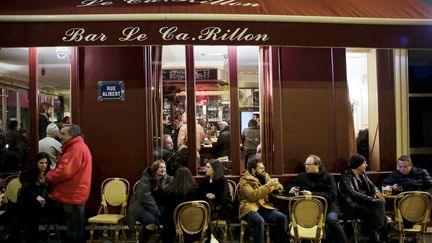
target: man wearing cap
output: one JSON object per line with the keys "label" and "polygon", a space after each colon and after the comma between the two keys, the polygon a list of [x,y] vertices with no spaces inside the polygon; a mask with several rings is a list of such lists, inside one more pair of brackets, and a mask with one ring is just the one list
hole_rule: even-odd
{"label": "man wearing cap", "polygon": [[58,157],[61,153],[61,144],[57,139],[59,138],[60,134],[58,127],[55,123],[51,123],[47,126],[46,131],[46,137],[40,140],[39,143],[39,152],[44,152],[48,154],[50,158],[51,162],[51,166],[50,169],[53,170],[56,166],[56,162]]}
{"label": "man wearing cap", "polygon": [[385,218],[385,201],[379,190],[369,179],[365,173],[367,166],[366,160],[363,156],[356,154],[351,157],[350,162],[350,166],[342,172],[340,182],[340,193],[342,205],[347,212],[352,216],[366,222],[366,225],[370,226],[370,242],[380,242],[380,231],[384,228]]}
{"label": "man wearing cap", "polygon": [[426,191],[432,194],[432,178],[426,170],[422,168],[415,167],[412,162],[410,156],[402,156],[398,158],[397,165],[398,169],[390,174],[387,178],[382,181],[382,186],[391,186],[393,192],[399,193],[405,191]]}

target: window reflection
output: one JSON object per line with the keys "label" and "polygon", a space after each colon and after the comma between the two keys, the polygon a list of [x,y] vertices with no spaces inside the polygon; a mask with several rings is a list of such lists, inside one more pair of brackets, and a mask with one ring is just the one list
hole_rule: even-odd
{"label": "window reflection", "polygon": [[162,128],[163,132],[161,145],[155,147],[155,153],[161,158],[167,162],[167,173],[173,176],[178,166],[182,165],[187,166],[188,162],[188,152],[183,148],[187,143],[183,136],[187,133],[187,126],[184,126],[180,133],[181,126],[185,125],[186,121],[183,117],[186,116],[186,75],[185,71],[186,67],[185,60],[185,46],[164,46],[162,50],[162,59],[161,63],[162,69]]}
{"label": "window reflection", "polygon": [[200,143],[200,158],[199,173],[205,173],[205,165],[209,159],[219,159],[226,168],[227,172],[231,170],[231,160],[230,127],[231,123],[230,112],[230,94],[229,90],[230,86],[228,58],[228,46],[195,46],[194,50],[196,87],[196,106],[197,132],[204,131],[204,138]]}
{"label": "window reflection", "polygon": [[346,56],[347,78],[349,91],[349,95],[353,117],[354,128],[356,136],[356,142],[357,152],[365,157],[370,164],[375,164],[375,161],[379,161],[379,148],[378,143],[379,139],[377,135],[378,121],[378,102],[377,97],[376,64],[376,53],[374,49],[347,49]]}
{"label": "window reflection", "polygon": [[241,140],[241,165],[244,165],[244,169],[246,168],[247,160],[257,157],[257,146],[261,143],[260,118],[260,92],[258,64],[259,52],[259,47],[251,46],[242,46],[237,48],[238,56],[238,75],[239,97],[240,124]]}
{"label": "window reflection", "polygon": [[38,70],[39,87],[38,104],[47,103],[53,105],[53,111],[50,118],[50,122],[56,122],[60,124],[71,121],[66,119],[71,115],[70,99],[71,95],[70,90],[71,58],[70,54],[72,51],[70,47],[41,47],[37,49],[38,55],[38,64],[39,72]]}

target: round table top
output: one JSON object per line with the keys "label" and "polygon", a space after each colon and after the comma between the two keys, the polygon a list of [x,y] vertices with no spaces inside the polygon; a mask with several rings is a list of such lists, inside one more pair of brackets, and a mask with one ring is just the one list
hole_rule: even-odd
{"label": "round table top", "polygon": [[273,191],[271,194],[272,197],[277,199],[289,201],[290,200],[295,196],[290,194],[282,190],[278,190],[280,191]]}

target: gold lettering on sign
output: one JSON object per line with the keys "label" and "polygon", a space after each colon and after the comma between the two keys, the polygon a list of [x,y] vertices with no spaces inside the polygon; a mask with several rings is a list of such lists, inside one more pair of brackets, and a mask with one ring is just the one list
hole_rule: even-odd
{"label": "gold lettering on sign", "polygon": [[[176,40],[188,40],[189,38],[189,37],[188,33],[182,33],[184,32],[177,33],[178,27],[176,26],[172,26],[174,27],[163,27],[159,29],[159,31],[162,35],[162,39],[166,41],[175,39]],[[175,33],[177,34],[174,34]]]}
{"label": "gold lettering on sign", "polygon": [[217,40],[240,41],[265,41],[269,40],[269,38],[267,34],[254,34],[248,33],[249,28],[236,28],[233,32],[230,28],[224,31],[219,27],[208,27],[203,29],[198,37],[198,40]]}
{"label": "gold lettering on sign", "polygon": [[106,6],[113,5],[113,2],[106,2],[103,0],[86,0],[81,2],[81,5],[77,5],[77,7],[82,7],[99,6]]}
{"label": "gold lettering on sign", "polygon": [[65,35],[62,39],[63,41],[68,42],[77,42],[84,41],[88,42],[103,41],[107,40],[107,36],[103,33],[94,34],[96,33],[94,33],[86,34],[84,28],[70,28],[72,29],[68,29],[65,33]]}
{"label": "gold lettering on sign", "polygon": [[[123,0],[123,3],[130,5],[143,4],[162,3],[162,2],[167,4],[171,3],[175,4],[178,3],[201,4],[211,5],[216,6],[221,6],[244,7],[260,7],[260,3],[240,2],[235,0]],[[113,5],[114,2],[103,0],[84,0],[76,7],[83,7],[102,6],[106,6]]]}
{"label": "gold lettering on sign", "polygon": [[139,34],[140,28],[138,27],[128,27],[124,29],[123,29],[122,33],[124,37],[120,37],[119,40],[122,41],[132,41],[136,40],[139,41],[143,41],[147,39],[147,35],[145,33]]}

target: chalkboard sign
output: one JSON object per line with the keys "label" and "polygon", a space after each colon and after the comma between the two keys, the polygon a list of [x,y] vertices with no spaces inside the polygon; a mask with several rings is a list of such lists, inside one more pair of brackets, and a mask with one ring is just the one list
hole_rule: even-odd
{"label": "chalkboard sign", "polygon": [[[210,68],[206,69],[195,69],[195,79],[198,80],[217,80],[218,78],[218,73],[216,68]],[[185,69],[164,69],[166,70],[162,70],[162,76],[163,80],[185,80],[186,76]]]}
{"label": "chalkboard sign", "polygon": [[125,98],[125,86],[123,81],[99,81],[98,84],[98,101],[123,101]]}

